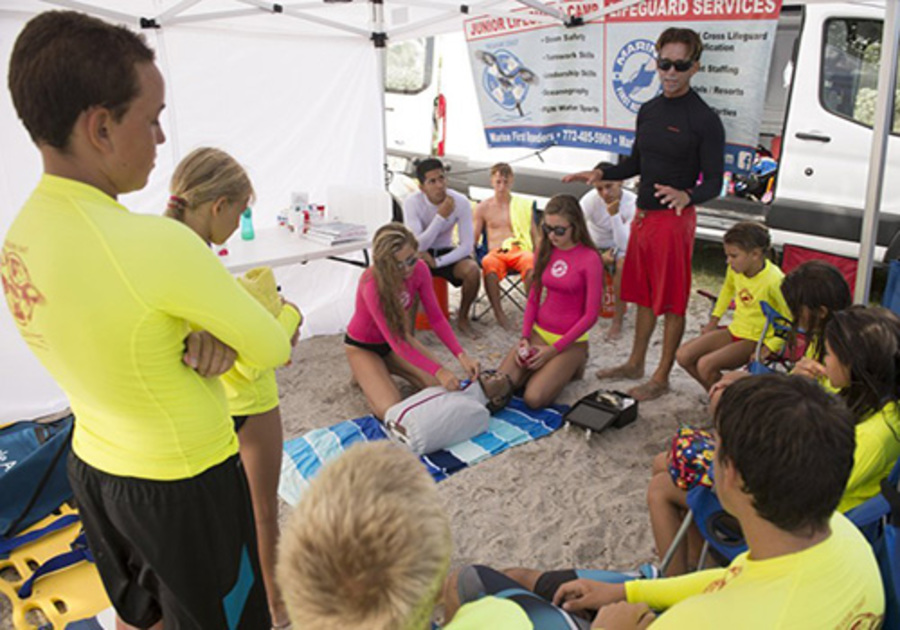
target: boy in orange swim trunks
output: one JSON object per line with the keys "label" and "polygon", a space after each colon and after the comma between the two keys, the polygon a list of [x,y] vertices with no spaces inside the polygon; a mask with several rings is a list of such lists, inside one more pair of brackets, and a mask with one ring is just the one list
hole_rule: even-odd
{"label": "boy in orange swim trunks", "polygon": [[500,283],[510,270],[514,270],[524,278],[526,294],[530,287],[534,262],[533,250],[537,235],[532,215],[533,201],[510,194],[515,177],[511,168],[507,163],[498,163],[491,167],[491,183],[495,194],[477,205],[474,211],[474,232],[477,240],[485,229],[488,251],[481,263],[486,293],[498,323],[506,330],[512,330],[512,325],[503,310],[500,299]]}

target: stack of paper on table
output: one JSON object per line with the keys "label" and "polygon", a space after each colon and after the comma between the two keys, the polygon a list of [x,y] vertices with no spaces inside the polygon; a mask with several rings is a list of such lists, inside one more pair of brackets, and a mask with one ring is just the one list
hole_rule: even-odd
{"label": "stack of paper on table", "polygon": [[368,235],[366,227],[360,224],[337,221],[331,221],[322,223],[312,223],[304,236],[310,239],[329,245],[336,245],[352,241],[366,239]]}

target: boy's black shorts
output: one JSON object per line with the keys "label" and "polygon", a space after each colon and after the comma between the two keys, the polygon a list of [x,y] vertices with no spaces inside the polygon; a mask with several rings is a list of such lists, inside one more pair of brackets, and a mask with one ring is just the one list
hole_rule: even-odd
{"label": "boy's black shorts", "polygon": [[123,622],[145,628],[163,619],[166,630],[187,629],[225,629],[268,630],[271,626],[265,590],[261,577],[250,493],[239,457],[236,455],[192,478],[173,481],[161,481],[115,476],[96,470],[72,453],[68,462],[68,472],[88,541],[109,598]]}
{"label": "boy's black shorts", "polygon": [[[462,279],[457,278],[453,273],[453,269],[456,263],[452,263],[441,267],[429,267],[432,276],[440,277],[446,280],[455,287],[461,287],[463,282]],[[442,248],[440,249],[429,249],[428,253],[435,257],[443,255],[453,250],[455,248]]]}

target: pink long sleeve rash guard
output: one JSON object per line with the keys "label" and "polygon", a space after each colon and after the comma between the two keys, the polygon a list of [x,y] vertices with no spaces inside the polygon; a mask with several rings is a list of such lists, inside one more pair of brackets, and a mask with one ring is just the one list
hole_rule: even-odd
{"label": "pink long sleeve rash guard", "polygon": [[530,338],[534,324],[551,333],[562,335],[561,339],[553,344],[558,352],[562,352],[595,324],[599,315],[602,284],[602,267],[600,258],[597,252],[580,243],[567,250],[554,249],[541,278],[542,285],[546,292],[546,299],[539,305],[540,297],[532,286],[525,309],[522,332],[522,338]]}
{"label": "pink long sleeve rash guard", "polygon": [[[371,269],[364,272],[359,282],[356,298],[355,312],[347,328],[347,334],[354,340],[368,344],[388,343],[394,352],[413,365],[433,375],[440,369],[441,365],[423,355],[403,338],[397,337],[389,328],[382,309],[375,279]],[[401,301],[405,310],[409,310],[415,297],[419,297],[433,330],[454,356],[458,357],[463,351],[439,305],[433,289],[431,276],[427,264],[420,260],[416,263],[413,273],[405,282],[405,289],[401,295]]]}

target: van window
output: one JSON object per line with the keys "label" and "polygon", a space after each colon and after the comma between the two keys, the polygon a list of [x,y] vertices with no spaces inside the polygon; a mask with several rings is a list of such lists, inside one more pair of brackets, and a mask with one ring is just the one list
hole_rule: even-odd
{"label": "van window", "polygon": [[434,40],[430,37],[398,42],[389,42],[387,47],[385,87],[386,91],[404,94],[416,94],[425,90],[431,83],[432,75]]}
{"label": "van window", "polygon": [[790,83],[792,79],[794,49],[801,30],[802,14],[800,7],[783,7],[777,25],[771,59],[762,120],[760,127],[760,136],[770,138],[780,135],[783,129]]}
{"label": "van window", "polygon": [[[870,127],[874,119],[883,23],[879,20],[840,18],[828,20],[825,25],[825,39],[822,62],[822,74],[820,78],[820,98],[825,110]],[[895,133],[900,132],[900,118],[897,114],[900,92],[895,97],[895,108],[892,127]]]}

